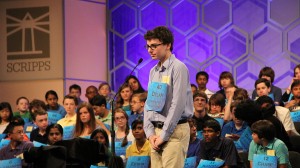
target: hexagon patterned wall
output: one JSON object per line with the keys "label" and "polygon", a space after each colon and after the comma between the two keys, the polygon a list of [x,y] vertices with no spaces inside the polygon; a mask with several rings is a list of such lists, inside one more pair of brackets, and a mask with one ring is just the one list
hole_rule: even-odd
{"label": "hexagon patterned wall", "polygon": [[248,90],[253,90],[255,81],[261,68],[265,66],[269,66],[273,68],[276,74],[274,84],[283,89],[289,85],[293,74],[293,68],[300,63],[300,0],[112,0],[108,2],[108,40],[110,80],[113,89],[116,91],[121,84],[137,63],[141,57],[144,61],[136,69],[133,74],[137,76],[145,89],[147,87],[149,70],[158,62],[152,60],[144,47],[145,43],[143,36],[146,31],[160,25],[168,26],[173,32],[175,37],[174,48],[174,54],[187,65],[190,72],[191,83],[196,84],[195,79],[196,73],[201,70],[208,72],[210,76],[208,88],[212,90],[218,90],[218,80],[219,76],[222,71],[230,71],[234,76],[237,86],[242,87]]}

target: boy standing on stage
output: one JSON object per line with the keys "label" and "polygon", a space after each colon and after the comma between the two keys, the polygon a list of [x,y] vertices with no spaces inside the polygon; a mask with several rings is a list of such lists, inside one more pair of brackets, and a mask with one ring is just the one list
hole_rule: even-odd
{"label": "boy standing on stage", "polygon": [[189,72],[186,66],[172,54],[174,38],[172,32],[167,27],[159,26],[147,32],[144,36],[145,40],[147,41],[146,48],[152,59],[159,61],[158,64],[151,69],[149,77],[148,94],[144,115],[144,128],[146,135],[150,142],[152,148],[151,155],[151,167],[161,167],[165,168],[184,167],[184,162],[188,147],[190,136],[189,132],[190,130],[187,119],[192,117],[193,113],[193,102],[192,93],[190,85]]}

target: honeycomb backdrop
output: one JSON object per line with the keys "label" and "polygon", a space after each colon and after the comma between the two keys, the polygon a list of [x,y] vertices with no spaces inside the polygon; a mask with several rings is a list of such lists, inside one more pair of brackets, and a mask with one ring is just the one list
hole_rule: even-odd
{"label": "honeycomb backdrop", "polygon": [[209,79],[208,88],[215,91],[219,90],[218,85],[218,80],[219,76],[222,71],[230,71],[233,75],[237,86],[244,88],[251,92],[254,88],[254,83],[262,67],[269,66],[273,68],[275,72],[275,79],[274,84],[284,90],[290,84],[293,74],[293,70],[296,65],[300,63],[300,0],[109,0],[107,5],[108,19],[108,26],[109,79],[113,90],[116,91],[138,62],[141,57],[143,61],[132,74],[138,77],[141,82],[143,87],[147,89],[149,71],[157,62],[150,57],[144,47],[146,43],[143,37],[146,31],[163,24],[172,30],[175,37],[173,53],[188,67],[190,74],[190,82],[196,84],[195,76],[198,71],[204,70],[210,75]]}

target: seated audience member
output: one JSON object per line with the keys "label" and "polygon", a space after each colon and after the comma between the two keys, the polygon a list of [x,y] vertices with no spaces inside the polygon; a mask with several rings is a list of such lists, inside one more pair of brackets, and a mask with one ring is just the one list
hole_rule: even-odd
{"label": "seated audience member", "polygon": [[96,165],[99,166],[108,166],[109,161],[112,154],[111,153],[109,150],[109,139],[108,135],[104,129],[101,128],[94,130],[91,135],[90,138],[91,139],[93,139],[97,141],[105,146],[106,154],[107,152],[107,157],[104,162],[100,162]]}
{"label": "seated audience member", "polygon": [[246,90],[242,88],[238,88],[234,91],[233,100],[234,102],[239,101],[239,102],[244,101],[250,99],[249,95],[247,91],[248,90]]}
{"label": "seated audience member", "polygon": [[220,90],[215,93],[219,93],[223,95],[225,99],[227,98],[226,91],[226,89],[231,87],[235,87],[235,82],[233,76],[230,72],[226,71],[223,71],[220,75],[218,85],[219,83],[219,86]]}
{"label": "seated audience member", "polygon": [[187,153],[187,158],[190,157],[197,156],[199,152],[200,148],[200,140],[201,139],[197,138],[197,131],[195,121],[194,119],[190,118],[189,120],[188,118],[188,122],[190,127],[190,138],[189,145]]}
{"label": "seated audience member", "polygon": [[[9,140],[10,139],[8,135],[9,133],[9,131],[10,125],[15,124],[22,125],[24,129],[24,123],[25,125],[23,118],[22,118],[19,116],[14,116],[12,119],[12,120],[3,132],[3,134],[6,134],[6,137],[5,138]],[[23,140],[25,141],[29,141],[29,138],[24,132],[23,136]]]}
{"label": "seated audience member", "polygon": [[85,101],[81,100],[80,95],[81,97],[81,87],[79,85],[75,84],[74,84],[70,86],[69,87],[69,95],[74,97],[76,98],[78,103],[77,105],[79,105]]}
{"label": "seated audience member", "polygon": [[132,95],[130,103],[131,107],[132,113],[129,117],[129,125],[131,125],[134,120],[138,119],[143,120],[144,116],[144,110],[145,104],[147,97],[147,93],[145,92],[141,93],[137,93]]}
{"label": "seated audience member", "polygon": [[96,96],[92,98],[90,102],[93,107],[95,117],[104,123],[110,126],[111,126],[112,117],[112,113],[108,110],[106,106],[107,104],[105,97],[101,95],[96,95]]}
{"label": "seated audience member", "polygon": [[[299,135],[299,133],[297,132],[293,122],[290,115],[290,111],[288,109],[281,106],[275,106],[275,111],[274,116],[278,118],[282,123],[288,135]],[[269,81],[263,78],[259,78],[255,83],[255,89],[256,87],[258,97],[256,98],[263,96],[269,96],[272,100],[273,103],[273,99],[272,96],[270,97],[270,90],[271,90]],[[270,98],[269,101],[270,101],[269,103],[271,102]]]}
{"label": "seated audience member", "polygon": [[62,115],[63,116],[67,115],[66,114],[66,112],[63,106],[59,104],[58,103],[58,97],[57,93],[53,90],[48,90],[50,91],[47,91],[45,95],[45,99],[47,103],[46,107],[46,111],[50,112],[54,112]]}
{"label": "seated audience member", "polygon": [[126,83],[122,85],[119,89],[118,93],[116,106],[117,108],[121,108],[126,112],[131,111],[130,106],[130,100],[133,93],[133,92],[130,86]]}
{"label": "seated audience member", "polygon": [[47,140],[46,129],[48,125],[48,115],[46,111],[40,110],[38,110],[33,113],[32,114],[32,118],[34,122],[34,124],[39,128],[34,129],[30,134],[30,141],[36,141],[45,144],[47,143]]}
{"label": "seated audience member", "polygon": [[282,96],[282,102],[285,103],[289,102],[291,97],[292,97],[291,92],[292,91],[291,86],[293,82],[294,84],[295,80],[300,80],[300,64],[298,64],[294,69],[294,77],[293,77],[289,86],[286,91]]}
{"label": "seated audience member", "polygon": [[198,90],[196,85],[195,84],[191,84],[191,86],[192,94],[193,94]]}
{"label": "seated audience member", "polygon": [[283,142],[279,139],[275,138],[275,126],[269,121],[265,120],[261,120],[256,122],[251,126],[253,140],[250,144],[248,159],[250,162],[250,167],[254,167],[253,162],[254,154],[259,154],[275,156],[277,157],[278,165],[277,167],[284,168],[291,168],[291,165],[289,161],[288,151],[287,147],[284,142]]}
{"label": "seated audience member", "polygon": [[[4,160],[11,159],[18,157],[20,157],[23,153],[25,151],[33,147],[33,143],[29,141],[24,141],[24,120],[23,123],[19,122],[16,122],[12,121],[9,125],[7,129],[8,131],[8,136],[10,140],[10,143],[6,146],[3,147],[0,151],[0,160]],[[27,165],[23,159],[22,160],[22,166],[27,166]]]}
{"label": "seated audience member", "polygon": [[147,140],[146,135],[143,128],[143,121],[141,120],[134,120],[131,126],[132,129],[132,133],[135,139],[135,140],[132,144],[127,147],[126,152],[126,156],[127,160],[130,156],[151,156],[151,149],[150,142]]}
{"label": "seated audience member", "polygon": [[207,88],[207,84],[209,80],[209,76],[207,72],[203,71],[201,71],[197,73],[196,76],[196,81],[198,85],[198,91],[204,92],[207,95],[208,99],[214,94],[214,93]]}
{"label": "seated audience member", "polygon": [[209,120],[204,123],[203,131],[203,135],[204,139],[200,141],[200,151],[196,162],[200,162],[201,159],[215,161],[221,160],[225,161],[223,167],[238,167],[242,164],[239,157],[238,153],[233,141],[230,139],[224,138],[220,138],[221,130],[221,128],[218,122],[214,120]]}
{"label": "seated audience member", "polygon": [[107,147],[105,148],[109,149],[110,145],[109,147],[109,137],[107,133],[104,129],[100,128],[99,128],[95,130],[94,130],[91,135],[90,138],[91,139],[93,139],[97,141],[105,146]]}
{"label": "seated audience member", "polygon": [[76,123],[76,109],[78,104],[77,100],[78,102],[77,98],[74,97],[69,95],[66,95],[63,100],[63,105],[66,111],[66,114],[64,118],[60,119],[57,123],[61,125],[63,127],[70,126],[74,126]]}
{"label": "seated audience member", "polygon": [[32,121],[31,116],[29,110],[29,100],[25,97],[19,97],[16,102],[17,108],[18,111],[14,112],[14,116],[21,116],[23,119],[25,123]]}
{"label": "seated audience member", "polygon": [[268,103],[268,101],[273,101],[270,97],[266,96],[261,96],[260,99],[259,97],[255,103],[253,100],[247,100],[238,104],[235,112],[235,116],[247,122],[250,127],[255,122],[259,120],[263,120],[263,119],[271,121],[275,125],[276,131],[276,136],[277,138],[282,140],[287,146],[290,150],[292,147],[289,138],[286,131],[285,131],[283,126],[281,122],[274,116],[273,115],[275,112],[275,107],[274,103]]}
{"label": "seated audience member", "polygon": [[128,120],[128,116],[125,111],[121,108],[117,108],[116,110],[115,108],[115,115],[114,117],[115,121],[114,121],[116,125],[116,131],[115,142],[121,142],[121,147],[125,147],[128,143],[128,141],[132,141],[131,142],[135,139],[134,138],[131,131],[129,127]]}
{"label": "seated audience member", "polygon": [[105,82],[103,83],[101,83],[98,88],[98,93],[106,98],[107,105],[106,106],[109,110],[111,106],[110,104],[113,98],[113,94],[111,93],[111,89],[109,84]]}
{"label": "seated audience member", "polygon": [[208,98],[206,94],[204,92],[198,91],[193,95],[193,96],[194,114],[192,118],[195,120],[195,124],[196,124],[197,131],[202,131],[204,122],[208,120],[214,119],[212,117],[208,116],[207,111],[208,111],[206,107],[207,107]]}
{"label": "seated audience member", "polygon": [[242,120],[235,117],[235,111],[237,103],[235,101],[231,106],[231,114],[233,118],[233,120],[225,124],[222,129],[221,136],[221,137],[225,137],[230,138],[235,141],[238,140],[244,131],[248,126],[247,123]]}
{"label": "seated audience member", "polygon": [[[273,85],[274,80],[275,76],[275,74],[274,70],[270,67],[265,67],[261,69],[259,74],[259,78],[263,78],[268,80],[270,83],[271,88],[269,92],[273,95],[275,104],[277,105],[281,105],[282,104],[281,101],[282,93],[281,89]],[[258,95],[256,90],[254,90],[252,94],[252,99],[255,100]]]}
{"label": "seated audience member", "polygon": [[283,141],[287,146],[290,151],[292,149],[292,145],[290,141],[290,139],[286,131],[285,130],[283,125],[281,121],[276,117],[274,115],[276,111],[275,105],[273,100],[268,96],[260,96],[256,101],[260,108],[262,116],[262,119],[270,121],[275,127],[276,134],[276,138],[277,138]]}
{"label": "seated audience member", "polygon": [[[46,105],[42,100],[35,99],[31,101],[29,105],[29,111],[31,115],[31,119],[32,117],[36,111],[45,111],[47,110]],[[36,130],[37,126],[34,121],[29,122],[25,123],[24,128],[24,129],[26,133],[31,133],[35,128]]]}
{"label": "seated audience member", "polygon": [[137,93],[141,93],[145,92],[145,90],[142,86],[140,82],[137,77],[133,75],[129,75],[126,79],[126,83],[130,86],[133,92],[133,94]]}
{"label": "seated audience member", "polygon": [[295,112],[300,110],[300,80],[296,80],[292,83],[291,88],[291,92],[293,96],[292,97],[290,101],[285,104],[285,107],[289,109],[291,112]]}
{"label": "seated audience member", "polygon": [[61,125],[57,124],[54,123],[54,124],[49,125],[46,129],[46,135],[48,139],[47,140],[47,144],[52,145],[53,145],[57,142],[62,140],[63,138],[63,129]]}
{"label": "seated audience member", "polygon": [[98,95],[98,91],[96,87],[92,85],[91,85],[87,87],[86,90],[85,96],[88,100],[89,104],[91,100],[94,96]]}
{"label": "seated audience member", "polygon": [[86,136],[90,137],[90,135],[95,129],[100,128],[106,130],[107,134],[111,133],[107,130],[105,126],[101,121],[97,121],[95,118],[92,106],[87,103],[83,102],[77,109],[77,115],[76,122],[75,126],[74,137],[86,137]]}
{"label": "seated audience member", "polygon": [[209,109],[208,114],[210,117],[217,118],[223,118],[224,112],[223,114],[224,110],[223,112],[225,105],[225,98],[222,94],[218,93],[217,93],[213,95],[212,95],[210,99],[209,100]]}
{"label": "seated audience member", "polygon": [[1,102],[0,105],[0,134],[2,134],[12,120],[13,116],[13,114],[10,104],[7,102]]}
{"label": "seated audience member", "polygon": [[249,99],[244,101],[243,101],[239,103],[238,104],[235,111],[235,117],[236,117],[248,123],[248,125],[250,128],[252,124],[257,121],[262,119],[262,115],[259,107],[253,100]]}

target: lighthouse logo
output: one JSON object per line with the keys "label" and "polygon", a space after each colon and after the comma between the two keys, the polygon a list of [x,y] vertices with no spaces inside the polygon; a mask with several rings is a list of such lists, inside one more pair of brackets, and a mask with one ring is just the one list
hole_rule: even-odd
{"label": "lighthouse logo", "polygon": [[49,6],[46,7],[38,7],[24,8],[6,9],[6,24],[7,56],[7,60],[33,59],[38,58],[50,58],[50,27]]}

